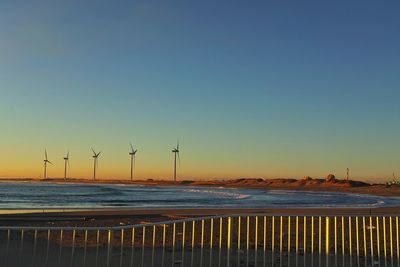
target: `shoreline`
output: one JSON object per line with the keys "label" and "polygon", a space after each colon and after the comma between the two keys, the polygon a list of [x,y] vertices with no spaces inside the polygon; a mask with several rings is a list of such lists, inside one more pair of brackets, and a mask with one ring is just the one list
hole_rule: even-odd
{"label": "shoreline", "polygon": [[65,180],[60,178],[39,179],[27,178],[9,178],[7,179],[0,179],[0,184],[8,182],[21,183],[43,183],[66,184],[95,184],[131,185],[156,186],[191,186],[216,187],[250,189],[269,190],[282,190],[305,191],[330,192],[349,193],[366,194],[378,196],[395,197],[400,197],[400,186],[387,186],[383,184],[370,184],[361,182],[353,181],[337,180],[337,182],[327,182],[323,179],[300,180],[292,179],[246,179],[224,180],[208,180],[210,181],[182,180],[177,182],[164,180],[120,180],[101,180],[75,179],[73,178]]}

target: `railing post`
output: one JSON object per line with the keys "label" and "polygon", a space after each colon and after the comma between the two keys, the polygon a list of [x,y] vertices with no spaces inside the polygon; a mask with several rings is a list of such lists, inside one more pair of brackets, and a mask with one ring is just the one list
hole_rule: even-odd
{"label": "railing post", "polygon": [[[62,251],[63,235],[63,230],[60,230],[60,242],[59,253],[58,262],[58,266],[61,266],[61,261]],[[97,257],[96,255],[96,259],[97,261]],[[97,267],[97,264],[96,265]]]}
{"label": "railing post", "polygon": [[45,266],[47,267],[48,265],[49,250],[50,242],[50,233],[51,235],[50,229],[48,229],[47,234],[47,246],[46,251]]}
{"label": "railing post", "polygon": [[109,228],[108,232],[107,245],[108,250],[107,248],[107,267],[111,266],[110,265],[111,248],[111,231]]}
{"label": "railing post", "polygon": [[311,253],[313,256],[314,252],[314,218],[315,217],[311,216]]}
{"label": "railing post", "polygon": [[83,266],[85,267],[86,265],[86,258],[87,248],[88,236],[88,232],[89,231],[85,230],[84,243],[84,253]]}
{"label": "railing post", "polygon": [[377,241],[377,254],[379,261],[380,259],[380,241],[379,226],[379,217],[376,217],[376,225]]}
{"label": "railing post", "polygon": [[76,231],[75,228],[72,232],[72,246],[71,261],[71,267],[73,267],[74,263],[75,246],[75,239],[76,235]]}
{"label": "railing post", "polygon": [[373,231],[373,227],[372,216],[369,217],[370,221],[370,249],[371,259],[373,262],[374,252],[374,246]]}
{"label": "railing post", "polygon": [[330,256],[329,255],[329,248],[330,244],[329,240],[330,236],[329,237],[330,231],[330,225],[329,225],[330,223],[328,215],[326,218],[326,246],[325,244],[326,248],[326,257]]}
{"label": "railing post", "polygon": [[386,232],[386,217],[383,217],[383,234],[384,250],[384,256],[386,262],[387,252],[387,247]]}
{"label": "railing post", "polygon": [[274,241],[275,235],[274,233],[275,229],[275,218],[276,217],[272,216],[272,220],[271,224],[272,222],[271,229],[271,243],[272,255],[274,255],[275,249],[275,239]]}
{"label": "railing post", "polygon": [[287,250],[288,248],[288,254],[290,258],[291,244],[291,218],[292,217],[288,216],[288,231],[287,236],[288,246]]}
{"label": "railing post", "polygon": [[98,265],[98,260],[99,250],[100,234],[100,230],[97,230],[96,243],[96,251],[95,266],[97,267]]}
{"label": "railing post", "polygon": [[34,233],[34,241],[33,250],[32,263],[32,267],[36,266],[35,265],[36,255],[37,237],[37,230],[35,230]]}

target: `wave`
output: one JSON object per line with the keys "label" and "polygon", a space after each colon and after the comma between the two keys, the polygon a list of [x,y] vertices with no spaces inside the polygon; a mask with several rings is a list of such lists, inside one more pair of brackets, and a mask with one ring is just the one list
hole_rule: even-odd
{"label": "wave", "polygon": [[206,194],[210,195],[214,195],[222,198],[237,199],[245,199],[251,197],[251,195],[244,194],[231,192],[222,191],[214,190],[196,189],[186,189],[181,191],[184,191],[182,192],[195,193]]}

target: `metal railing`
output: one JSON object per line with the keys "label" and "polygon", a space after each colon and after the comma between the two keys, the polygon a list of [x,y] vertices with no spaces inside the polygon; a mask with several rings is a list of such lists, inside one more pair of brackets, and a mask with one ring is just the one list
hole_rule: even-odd
{"label": "metal railing", "polygon": [[38,227],[0,226],[0,266],[6,266],[160,266],[353,266],[400,266],[399,227],[399,218],[392,216],[277,216],[253,214],[255,215],[240,215],[216,216],[143,224],[108,227]]}

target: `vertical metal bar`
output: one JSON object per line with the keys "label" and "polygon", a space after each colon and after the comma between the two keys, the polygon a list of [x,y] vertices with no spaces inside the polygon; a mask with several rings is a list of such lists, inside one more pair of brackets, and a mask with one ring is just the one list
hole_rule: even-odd
{"label": "vertical metal bar", "polygon": [[322,218],[323,217],[319,216],[319,230],[318,228],[319,232],[318,237],[319,255],[321,255],[322,251]]}
{"label": "vertical metal bar", "polygon": [[356,221],[356,248],[357,258],[359,258],[359,254],[360,256],[359,251],[359,230],[358,217],[357,215],[355,219]]}
{"label": "vertical metal bar", "polygon": [[72,246],[71,261],[71,267],[74,265],[74,260],[75,248],[75,244],[76,230],[73,230],[72,235]]}
{"label": "vertical metal bar", "polygon": [[107,267],[111,266],[110,265],[110,261],[111,251],[111,231],[109,228],[108,232],[108,236],[107,241],[108,246],[106,247],[108,247],[107,252],[107,263],[106,261]]}
{"label": "vertical metal bar", "polygon": [[384,250],[384,256],[386,262],[387,252],[387,247],[386,232],[386,217],[383,217],[383,234]]}
{"label": "vertical metal bar", "polygon": [[264,216],[263,235],[263,248],[264,252],[266,251],[267,237],[267,221],[266,216]]}
{"label": "vertical metal bar", "polygon": [[348,221],[349,225],[349,253],[351,257],[352,255],[352,227],[351,222],[351,218],[350,216]]}
{"label": "vertical metal bar", "polygon": [[238,248],[238,252],[240,255],[240,249],[241,243],[240,245],[241,239],[241,218],[239,215],[238,220],[238,239],[237,244]]}
{"label": "vertical metal bar", "polygon": [[47,244],[46,251],[45,266],[47,267],[48,265],[49,250],[50,242],[50,228],[47,232]]}
{"label": "vertical metal bar", "polygon": [[231,217],[228,217],[228,224],[227,229],[228,227],[227,231],[228,233],[227,246],[227,266],[229,267],[230,265],[230,257],[231,241]]}
{"label": "vertical metal bar", "polygon": [[345,225],[344,216],[342,216],[342,225],[341,223],[342,229],[342,239],[341,237],[342,241],[341,239],[342,243],[342,255],[344,258],[345,250]]}
{"label": "vertical metal bar", "polygon": [[296,255],[298,254],[299,244],[299,219],[297,215],[296,218],[296,227],[295,231],[297,232],[295,234],[296,238],[295,236],[296,243],[295,247],[296,251]]}
{"label": "vertical metal bar", "polygon": [[359,246],[359,223],[358,216],[356,216],[356,241],[356,245],[357,249],[356,247],[357,259],[357,266],[361,265],[360,264],[359,255],[360,257],[359,249],[360,251]]}
{"label": "vertical metal bar", "polygon": [[274,235],[275,227],[275,218],[276,217],[272,216],[271,234],[271,245],[272,255],[274,255],[275,247],[275,233]]}
{"label": "vertical metal bar", "polygon": [[363,253],[365,264],[366,267],[367,265],[368,260],[367,255],[367,246],[366,241],[367,243],[366,230],[366,220],[364,215],[363,218]]}
{"label": "vertical metal bar", "polygon": [[18,266],[22,265],[21,264],[22,257],[23,253],[24,239],[24,229],[21,229],[21,232],[20,247],[18,261]]}
{"label": "vertical metal bar", "polygon": [[376,225],[377,241],[377,253],[379,260],[380,258],[380,241],[379,226],[379,217],[376,217]]}
{"label": "vertical metal bar", "polygon": [[330,237],[329,235],[330,231],[330,223],[328,215],[326,218],[326,243],[325,245],[326,253],[327,258],[329,255]]}
{"label": "vertical metal bar", "polygon": [[335,215],[334,220],[334,245],[335,257],[337,254],[337,218]]}
{"label": "vertical metal bar", "polygon": [[152,258],[151,266],[154,266],[154,255],[155,251],[156,231],[156,225],[153,225],[153,229],[152,242],[152,256],[151,260]]}
{"label": "vertical metal bar", "polygon": [[35,265],[36,255],[37,237],[37,230],[35,230],[34,233],[34,239],[33,252],[32,263],[32,267],[36,266]]}
{"label": "vertical metal bar", "polygon": [[370,218],[370,251],[372,260],[373,260],[374,252],[374,248],[373,233],[373,226],[372,217],[370,216],[369,220]]}
{"label": "vertical metal bar", "polygon": [[304,243],[303,245],[304,255],[306,255],[307,247],[307,218],[305,215],[303,219],[304,220],[303,222],[304,226],[303,224],[304,229],[303,232],[304,230],[303,237],[303,243]]}
{"label": "vertical metal bar", "polygon": [[256,253],[258,249],[258,216],[255,216],[255,242],[254,240],[255,244],[254,243],[255,248],[254,246]]}
{"label": "vertical metal bar", "polygon": [[203,249],[204,245],[204,220],[201,220],[201,249]]}
{"label": "vertical metal bar", "polygon": [[223,220],[221,216],[220,218],[220,222],[219,237],[219,250],[218,263],[218,267],[222,266],[221,265],[221,257],[222,241],[222,234],[223,224]]}
{"label": "vertical metal bar", "polygon": [[366,232],[366,221],[364,216],[363,219],[363,244],[364,254],[363,254],[365,258],[366,260],[367,258],[367,248],[366,241],[367,243]]}
{"label": "vertical metal bar", "polygon": [[86,266],[86,260],[87,246],[88,236],[88,232],[89,231],[85,230],[84,243],[84,253],[83,266]]}
{"label": "vertical metal bar", "polygon": [[100,230],[97,230],[96,245],[96,250],[95,265],[97,267],[98,265],[98,260],[99,250],[100,234]]}
{"label": "vertical metal bar", "polygon": [[185,246],[185,240],[186,224],[184,220],[182,223],[182,250],[184,250]]}
{"label": "vertical metal bar", "polygon": [[311,252],[313,255],[314,251],[314,218],[312,215],[311,220]]}
{"label": "vertical metal bar", "polygon": [[[212,258],[213,258],[212,254],[213,248],[212,250],[213,246],[213,237],[214,225],[213,218],[211,218],[210,221],[210,249],[209,262],[209,266],[211,267],[212,265]],[[183,265],[181,266],[183,267]]]}
{"label": "vertical metal bar", "polygon": [[282,254],[283,250],[283,216],[280,216],[280,254]]}
{"label": "vertical metal bar", "polygon": [[173,223],[173,232],[172,236],[173,234],[172,239],[173,239],[172,244],[173,242],[172,247],[172,266],[174,266],[175,262],[175,250],[176,234],[176,223]]}
{"label": "vertical metal bar", "polygon": [[63,231],[61,228],[60,233],[60,242],[59,253],[58,262],[58,266],[61,266],[61,261],[62,251],[63,235]]}
{"label": "vertical metal bar", "polygon": [[144,261],[145,247],[145,243],[146,237],[145,239],[146,233],[146,228],[144,225],[142,228],[142,259],[141,266],[143,267],[144,265]]}
{"label": "vertical metal bar", "polygon": [[192,250],[194,249],[195,239],[195,221],[193,221],[192,224]]}
{"label": "vertical metal bar", "polygon": [[213,230],[214,227],[213,218],[211,218],[210,223],[210,248],[214,247],[213,246],[213,232],[214,228]]}
{"label": "vertical metal bar", "polygon": [[135,240],[135,229],[136,228],[132,227],[131,245],[131,266],[133,266],[134,260],[134,256]]}
{"label": "vertical metal bar", "polygon": [[391,257],[393,260],[393,235],[392,222],[392,218],[390,215],[389,220],[389,227],[390,233],[389,231],[390,235],[390,249]]}
{"label": "vertical metal bar", "polygon": [[191,259],[191,266],[193,266],[194,256],[194,252],[195,236],[195,222],[193,219],[192,224],[192,244]]}
{"label": "vertical metal bar", "polygon": [[287,219],[288,223],[287,227],[288,229],[287,238],[288,246],[287,251],[288,249],[288,255],[290,255],[291,239],[291,218],[292,217],[288,216],[288,221]]}
{"label": "vertical metal bar", "polygon": [[185,244],[185,240],[186,224],[184,220],[182,223],[182,267],[184,266],[184,260]]}
{"label": "vertical metal bar", "polygon": [[166,224],[164,224],[163,227],[163,248],[165,248],[166,236]]}
{"label": "vertical metal bar", "polygon": [[172,245],[173,249],[175,248],[176,234],[176,223],[173,223],[173,228],[172,241]]}
{"label": "vertical metal bar", "polygon": [[397,215],[396,217],[396,235],[397,251],[397,257],[398,265],[400,265],[400,249],[399,244],[400,246],[399,239],[399,221]]}
{"label": "vertical metal bar", "polygon": [[250,238],[249,231],[250,233],[249,228],[250,227],[249,224],[250,224],[249,221],[249,216],[247,216],[246,233],[246,257],[247,255],[246,260],[246,266],[250,265],[249,264],[249,248]]}
{"label": "vertical metal bar", "polygon": [[230,251],[231,245],[231,217],[228,217],[228,227],[227,232],[228,232],[227,234],[228,236],[227,240],[227,244],[228,252]]}
{"label": "vertical metal bar", "polygon": [[263,267],[267,266],[266,265],[266,253],[267,237],[267,221],[266,216],[264,216],[263,233]]}
{"label": "vertical metal bar", "polygon": [[7,231],[7,238],[6,249],[6,253],[5,257],[4,264],[6,267],[8,266],[8,259],[10,240],[11,231],[9,228]]}
{"label": "vertical metal bar", "polygon": [[[124,230],[122,227],[121,232],[120,249],[120,267],[122,266],[123,262],[123,258],[124,242]],[[87,238],[87,230],[85,233],[85,241]],[[86,253],[85,254],[86,256]]]}

